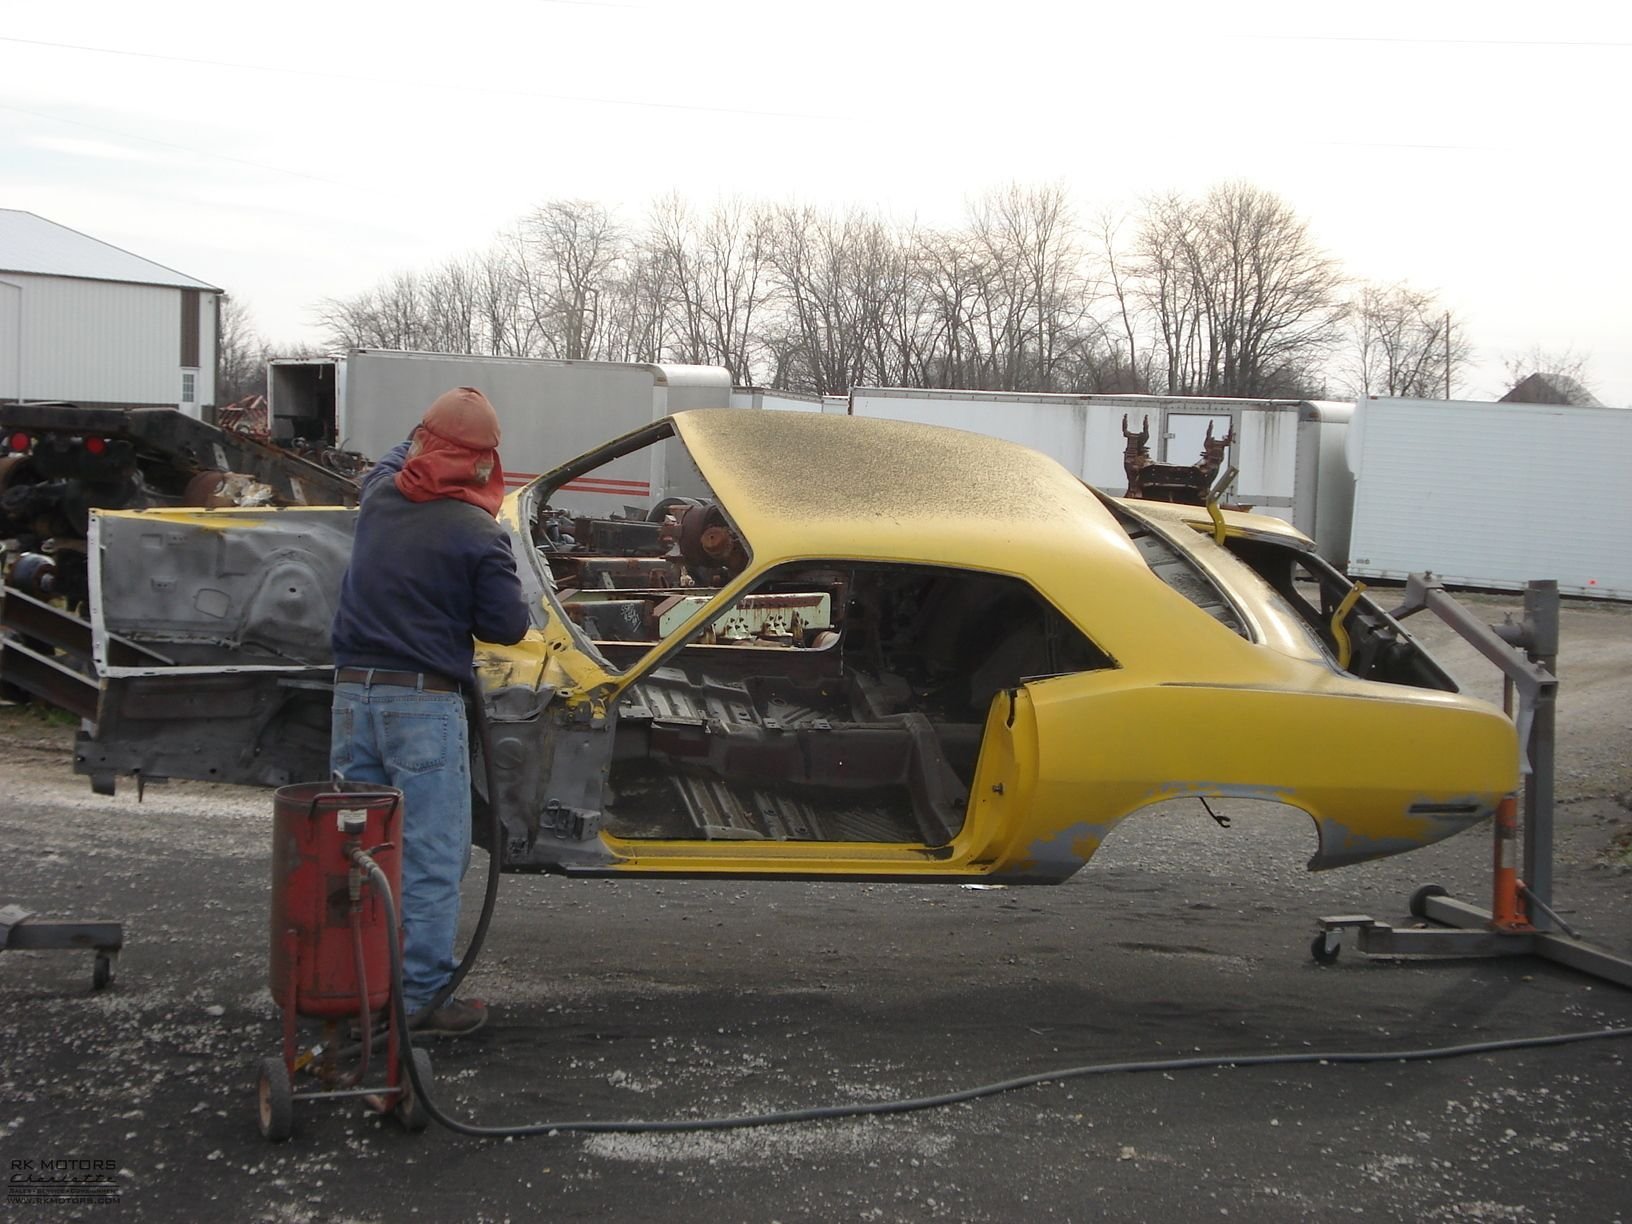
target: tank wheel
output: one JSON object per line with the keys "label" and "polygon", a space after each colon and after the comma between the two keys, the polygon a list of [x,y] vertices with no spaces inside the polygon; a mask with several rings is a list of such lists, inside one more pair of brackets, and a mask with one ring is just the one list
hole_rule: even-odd
{"label": "tank wheel", "polygon": [[268,1057],[261,1061],[258,1080],[258,1124],[263,1137],[273,1142],[283,1142],[291,1136],[293,1131],[293,1092],[289,1072],[282,1058]]}
{"label": "tank wheel", "polygon": [[[398,1096],[394,1112],[404,1129],[411,1133],[420,1133],[429,1125],[430,1118],[423,1101],[415,1090],[413,1080],[405,1066],[400,1066],[399,1071],[401,1092]],[[432,1063],[429,1053],[423,1049],[413,1048],[410,1053],[419,1080],[428,1087],[433,1081]]]}
{"label": "tank wheel", "polygon": [[1427,918],[1427,902],[1429,898],[1448,895],[1448,889],[1436,884],[1429,884],[1419,887],[1412,895],[1409,902],[1409,911],[1412,916],[1419,919]]}
{"label": "tank wheel", "polygon": [[98,953],[95,958],[93,969],[93,989],[100,990],[105,988],[112,982],[114,974],[112,957],[105,953]]}
{"label": "tank wheel", "polygon": [[1322,931],[1316,933],[1310,947],[1311,955],[1315,962],[1321,965],[1331,965],[1337,963],[1341,948],[1338,931]]}

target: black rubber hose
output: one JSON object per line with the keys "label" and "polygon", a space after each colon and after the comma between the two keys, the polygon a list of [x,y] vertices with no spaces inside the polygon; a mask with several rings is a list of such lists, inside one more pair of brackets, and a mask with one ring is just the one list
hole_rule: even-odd
{"label": "black rubber hose", "polygon": [[[702,1119],[544,1122],[510,1126],[480,1126],[454,1119],[441,1111],[428,1094],[410,1053],[402,1059],[418,1102],[430,1118],[458,1134],[481,1138],[509,1138],[566,1133],[635,1133],[716,1131],[861,1116],[896,1114],[937,1108],[1041,1084],[1104,1074],[1329,1063],[1416,1062],[1509,1050],[1563,1045],[1593,1040],[1632,1037],[1632,1026],[1400,1051],[1351,1051],[1209,1056],[1093,1064],[1038,1072],[961,1090],[915,1098],[812,1107],[768,1113]],[[401,989],[401,950],[397,935],[395,903],[383,870],[362,850],[353,851],[353,862],[368,871],[387,911],[391,970],[394,982],[393,1015],[404,1051],[409,1048],[409,1029]]]}
{"label": "black rubber hose", "polygon": [[439,1008],[450,998],[476,961],[486,938],[496,905],[502,864],[502,825],[495,801],[496,794],[492,758],[490,726],[478,676],[473,672],[470,677],[471,717],[481,751],[486,788],[489,823],[489,864],[482,909],[466,949],[444,987],[433,998],[427,1010]]}

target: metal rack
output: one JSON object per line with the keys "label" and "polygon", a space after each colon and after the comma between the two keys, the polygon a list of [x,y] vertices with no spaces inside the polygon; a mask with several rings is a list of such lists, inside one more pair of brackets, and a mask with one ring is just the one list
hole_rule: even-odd
{"label": "metal rack", "polygon": [[[1493,822],[1492,900],[1490,910],[1453,898],[1440,885],[1424,885],[1414,893],[1408,906],[1413,917],[1438,925],[1401,929],[1367,915],[1321,916],[1311,951],[1317,961],[1326,965],[1337,959],[1344,929],[1355,930],[1357,950],[1368,955],[1470,957],[1530,955],[1541,957],[1624,987],[1632,987],[1632,961],[1582,941],[1553,908],[1554,760],[1560,601],[1556,581],[1531,581],[1524,592],[1523,620],[1490,627],[1454,599],[1428,574],[1409,577],[1403,604],[1392,612],[1397,620],[1429,609],[1489,659],[1504,673],[1504,705],[1515,719],[1524,753],[1522,828],[1515,796],[1503,801]],[[1522,875],[1516,862],[1522,840]]]}
{"label": "metal rack", "polygon": [[0,909],[0,950],[89,950],[94,952],[93,988],[100,990],[112,982],[114,961],[123,945],[123,924],[115,921],[35,921],[33,913],[13,904]]}

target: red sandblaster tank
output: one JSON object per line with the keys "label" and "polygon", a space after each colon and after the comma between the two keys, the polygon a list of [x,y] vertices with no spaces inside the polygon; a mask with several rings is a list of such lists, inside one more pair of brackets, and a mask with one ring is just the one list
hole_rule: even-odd
{"label": "red sandblaster tank", "polygon": [[[346,851],[353,843],[367,851],[388,876],[394,896],[400,896],[402,803],[400,791],[370,783],[321,782],[285,786],[275,792],[269,983],[273,998],[292,1014],[332,1020],[357,1016],[361,1002],[358,968],[361,963],[370,1012],[384,1008],[390,997],[390,966],[386,911],[371,886],[363,885],[354,902],[352,869]],[[357,825],[361,815],[360,833],[343,833],[342,824]]]}

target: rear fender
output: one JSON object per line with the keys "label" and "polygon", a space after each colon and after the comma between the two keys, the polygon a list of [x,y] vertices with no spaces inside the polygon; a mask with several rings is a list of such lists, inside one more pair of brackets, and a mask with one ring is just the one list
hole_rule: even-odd
{"label": "rear fender", "polygon": [[1062,879],[1093,854],[1115,824],[1145,806],[1185,797],[1261,799],[1308,812],[1318,827],[1320,846],[1309,867],[1318,870],[1390,855],[1438,841],[1486,817],[1518,784],[1518,748],[1513,724],[1495,707],[1455,695],[1360,684],[1352,694],[1182,685],[1130,686],[1116,673],[1093,673],[1038,682],[1023,689],[1035,742],[1036,770],[1025,809],[1014,814],[1013,835],[993,858],[996,872],[1024,879]]}

